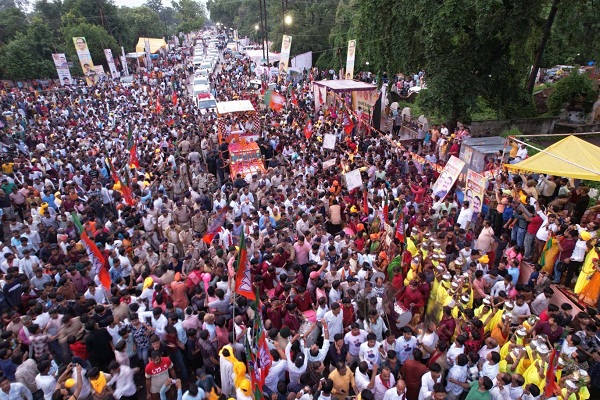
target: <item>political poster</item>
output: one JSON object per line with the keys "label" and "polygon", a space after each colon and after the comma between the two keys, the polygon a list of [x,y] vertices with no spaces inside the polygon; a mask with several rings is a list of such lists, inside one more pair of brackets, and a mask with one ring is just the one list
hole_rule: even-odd
{"label": "political poster", "polygon": [[348,47],[346,65],[345,79],[353,79],[354,75],[354,67],[356,51],[356,40],[350,40],[348,43]]}
{"label": "political poster", "polygon": [[57,72],[58,77],[60,81],[61,86],[68,86],[72,84],[72,79],[68,64],[66,57],[64,53],[57,53],[52,55],[53,59]]}
{"label": "political poster", "polygon": [[112,78],[116,78],[120,76],[120,74],[116,67],[112,53],[111,49],[104,49],[105,56],[107,60],[108,67]]}
{"label": "political poster", "polygon": [[282,42],[279,64],[279,79],[282,80],[287,76],[289,64],[289,60],[292,40],[292,36],[287,35],[283,35]]}
{"label": "political poster", "polygon": [[373,112],[374,106],[378,99],[379,96],[377,88],[373,90],[357,91],[352,91],[352,109],[358,114],[360,114],[362,121],[370,121]]}
{"label": "political poster", "polygon": [[469,169],[467,172],[467,177],[465,185],[464,201],[469,201],[470,207],[473,211],[474,214],[481,212],[483,201],[486,185],[486,177]]}
{"label": "political poster", "polygon": [[334,134],[325,134],[323,140],[323,148],[325,149],[329,149],[333,150],[335,147],[336,142],[337,138]]}
{"label": "political poster", "polygon": [[85,37],[73,37],[73,40],[75,47],[80,63],[81,67],[86,79],[87,84],[91,86],[98,82],[98,78]]}
{"label": "political poster", "polygon": [[465,164],[462,160],[454,156],[451,156],[432,188],[433,194],[435,196],[439,196],[440,200],[444,199],[454,184],[462,170]]}
{"label": "political poster", "polygon": [[362,177],[360,171],[360,169],[356,169],[354,170],[349,172],[345,174],[344,175],[345,180],[348,192],[356,188],[361,188],[363,183],[362,181]]}

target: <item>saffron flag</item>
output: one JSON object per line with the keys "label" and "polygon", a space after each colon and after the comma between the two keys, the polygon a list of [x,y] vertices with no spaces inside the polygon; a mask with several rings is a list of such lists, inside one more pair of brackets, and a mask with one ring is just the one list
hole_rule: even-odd
{"label": "saffron flag", "polygon": [[402,243],[405,243],[405,228],[404,213],[402,209],[403,208],[399,208],[398,216],[396,221],[395,232],[395,238],[399,240],[401,244]]}
{"label": "saffron flag", "polygon": [[304,134],[306,139],[308,140],[312,137],[312,133],[313,127],[312,122],[310,118],[308,118],[304,128]]}
{"label": "saffron flag", "polygon": [[352,119],[348,113],[346,113],[343,120],[344,132],[345,130],[346,134],[350,134],[354,128],[354,123]]}
{"label": "saffron flag", "polygon": [[298,106],[298,100],[295,94],[295,91],[292,90],[291,95],[291,103],[296,106]]}
{"label": "saffron flag", "polygon": [[106,290],[110,290],[111,282],[111,278],[102,253],[94,242],[94,241],[90,239],[87,233],[83,227],[76,213],[72,211],[71,215],[73,222],[76,227],[85,246],[88,256],[94,267],[102,285]]}
{"label": "saffron flag", "polygon": [[385,199],[383,207],[383,219],[386,224],[389,224],[389,210],[388,199]]}
{"label": "saffron flag", "polygon": [[363,211],[365,215],[369,215],[368,198],[368,194],[366,189],[364,189],[363,192]]}
{"label": "saffron flag", "polygon": [[158,115],[159,114],[162,112],[162,107],[159,99],[157,97],[156,102],[155,110]]}
{"label": "saffron flag", "polygon": [[172,102],[173,106],[177,106],[178,102],[178,97],[176,92],[174,92],[172,96]]}
{"label": "saffron flag", "polygon": [[240,240],[237,264],[238,268],[235,280],[235,292],[251,300],[256,300],[256,296],[253,289],[252,276],[250,267],[247,256],[247,248],[245,242],[245,235],[244,230],[242,230]]}
{"label": "saffron flag", "polygon": [[215,219],[203,237],[203,241],[210,246],[215,236],[222,230],[223,223],[224,225],[226,218],[227,207],[223,207],[219,212]]}
{"label": "saffron flag", "polygon": [[280,111],[282,110],[284,106],[286,101],[285,97],[271,90],[270,90],[265,93],[264,100],[265,104],[275,111]]}
{"label": "saffron flag", "polygon": [[128,149],[130,154],[129,161],[129,166],[134,165],[137,169],[140,166],[138,157],[137,152],[137,140],[134,139],[134,136],[130,126],[128,130],[127,149]]}
{"label": "saffron flag", "polygon": [[544,389],[544,393],[547,398],[552,397],[552,396],[558,387],[556,380],[556,370],[558,365],[558,361],[560,357],[560,350],[556,350],[562,348],[562,344],[565,339],[561,339],[550,354],[545,380],[546,380],[546,385]]}
{"label": "saffron flag", "polygon": [[130,171],[129,164],[125,164],[122,169],[123,179],[121,183],[121,191],[126,202],[129,206],[133,206],[135,203],[133,199],[132,190],[131,192]]}

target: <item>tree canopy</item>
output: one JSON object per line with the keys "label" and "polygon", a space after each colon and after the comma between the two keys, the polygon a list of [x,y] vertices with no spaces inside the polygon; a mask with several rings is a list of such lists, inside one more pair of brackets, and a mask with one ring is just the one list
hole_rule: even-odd
{"label": "tree canopy", "polygon": [[56,74],[51,55],[55,53],[65,53],[74,66],[72,72],[76,74],[80,72],[78,60],[72,41],[72,36],[83,36],[87,38],[91,55],[95,64],[107,67],[103,49],[110,48],[114,54],[121,54],[120,46],[127,52],[134,51],[139,37],[169,37],[180,32],[187,33],[202,28],[206,22],[206,15],[203,3],[198,0],[186,0],[174,1],[171,6],[164,6],[161,0],[149,0],[142,7],[117,7],[112,0],[96,0],[92,2],[84,0],[37,0],[30,3],[26,0],[0,0],[0,79],[56,78]]}

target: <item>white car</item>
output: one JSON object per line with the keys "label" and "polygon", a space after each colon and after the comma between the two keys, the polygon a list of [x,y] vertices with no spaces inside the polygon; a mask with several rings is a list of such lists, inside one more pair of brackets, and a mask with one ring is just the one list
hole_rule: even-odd
{"label": "white car", "polygon": [[207,76],[199,76],[195,77],[193,82],[193,86],[196,87],[196,85],[204,85],[209,86],[210,84]]}
{"label": "white car", "polygon": [[196,104],[202,114],[204,114],[208,112],[212,112],[216,111],[216,101],[214,97],[212,95],[208,96],[204,95],[199,95],[201,96],[196,96]]}

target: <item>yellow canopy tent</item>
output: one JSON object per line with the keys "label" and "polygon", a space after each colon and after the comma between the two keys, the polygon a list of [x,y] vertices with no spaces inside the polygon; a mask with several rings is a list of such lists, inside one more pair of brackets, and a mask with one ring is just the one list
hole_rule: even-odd
{"label": "yellow canopy tent", "polygon": [[150,53],[154,54],[161,49],[167,49],[167,44],[164,39],[160,38],[146,38],[140,37],[136,46],[136,52],[140,53],[145,53],[145,45],[146,41],[149,41],[150,47]]}
{"label": "yellow canopy tent", "polygon": [[600,181],[600,148],[577,137],[571,135],[552,145],[538,153],[516,164],[504,164],[507,169],[514,172],[519,171],[532,172],[579,179],[596,181]]}

